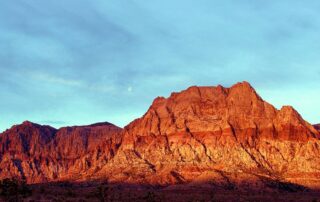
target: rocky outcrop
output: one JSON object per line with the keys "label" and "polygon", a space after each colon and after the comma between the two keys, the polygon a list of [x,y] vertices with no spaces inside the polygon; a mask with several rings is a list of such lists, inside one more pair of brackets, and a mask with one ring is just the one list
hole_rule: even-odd
{"label": "rocky outcrop", "polygon": [[29,122],[13,128],[0,135],[1,139],[1,150],[0,177],[16,175],[26,176],[29,182],[37,182],[59,180],[83,180],[106,179],[112,182],[139,184],[167,185],[178,184],[216,184],[225,188],[244,187],[251,184],[258,188],[260,186],[268,187],[272,186],[285,187],[296,184],[314,188],[320,188],[320,139],[319,131],[303,119],[295,109],[289,106],[284,106],[279,110],[263,100],[246,81],[227,88],[221,86],[213,87],[200,87],[194,86],[178,93],[173,93],[167,98],[160,97],[156,98],[146,113],[140,118],[135,120],[122,130],[110,124],[101,124],[79,127],[68,127],[57,130],[47,126],[40,126]]}
{"label": "rocky outcrop", "polygon": [[67,127],[57,130],[49,126],[43,126],[26,121],[20,125],[15,126],[0,135],[0,149],[1,153],[0,174],[0,178],[13,177],[26,177],[27,181],[31,183],[61,180],[75,180],[80,178],[85,174],[98,170],[102,165],[106,164],[109,159],[113,157],[121,139],[120,135],[121,129],[109,123],[102,123],[86,126],[81,126]]}
{"label": "rocky outcrop", "polygon": [[319,131],[320,131],[320,124],[315,124],[314,127],[316,129]]}
{"label": "rocky outcrop", "polygon": [[320,186],[320,181],[316,179],[320,172],[319,150],[320,146],[319,133],[313,126],[303,120],[297,111],[288,105],[278,110],[263,100],[247,82],[235,84],[232,88],[216,87],[191,87],[179,93],[173,93],[169,98],[157,97],[146,114],[141,118],[134,121],[125,128],[123,141],[117,155],[103,170],[109,180],[120,181],[131,183],[150,183],[166,185],[180,183],[193,183],[197,182],[222,181],[227,184],[231,182],[233,177],[234,183],[267,179],[280,182],[285,181],[302,184],[308,186]]}

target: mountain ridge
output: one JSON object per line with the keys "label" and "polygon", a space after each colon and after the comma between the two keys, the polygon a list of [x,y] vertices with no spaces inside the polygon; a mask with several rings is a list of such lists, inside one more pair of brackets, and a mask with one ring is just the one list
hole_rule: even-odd
{"label": "mountain ridge", "polygon": [[[320,188],[319,173],[319,159],[320,149],[319,131],[313,126],[304,120],[298,112],[291,106],[285,106],[278,110],[263,100],[248,82],[240,82],[228,88],[220,86],[215,87],[209,86],[204,87],[192,86],[180,92],[171,94],[168,98],[157,97],[143,116],[133,121],[122,129],[107,122],[81,126],[65,127],[58,129],[25,122],[6,131],[0,135],[0,148],[1,154],[0,171],[0,178],[11,176],[25,176],[29,183],[66,180],[79,181],[102,179],[117,183],[147,184],[164,186],[177,184],[208,183],[213,182],[225,186],[230,185],[240,187],[242,183],[253,182],[261,186],[267,186],[270,181],[293,183],[312,188]],[[20,137],[14,146],[6,143],[17,141],[13,136]],[[39,145],[37,149],[30,150],[29,145]],[[42,129],[49,138],[43,140]]]}

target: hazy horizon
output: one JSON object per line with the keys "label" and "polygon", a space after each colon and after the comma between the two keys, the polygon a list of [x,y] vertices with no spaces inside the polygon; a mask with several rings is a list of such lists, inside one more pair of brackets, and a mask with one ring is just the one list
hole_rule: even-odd
{"label": "hazy horizon", "polygon": [[302,116],[305,120],[313,124],[320,123],[320,97],[317,90],[320,86],[319,50],[320,20],[320,2],[313,1],[293,2],[288,0],[282,1],[217,1],[201,0],[196,2],[190,1],[154,1],[150,2],[134,1],[127,2],[113,1],[90,1],[86,0],[54,1],[17,0],[0,2],[0,90],[1,94],[0,107],[0,132],[26,120],[56,127],[71,125],[83,125],[106,121],[122,127],[145,113],[155,97],[160,96],[168,97],[170,93],[180,91],[194,85],[201,86],[215,86],[219,84],[228,87],[235,83],[246,80],[251,83],[261,97],[278,108],[284,105],[292,105]]}

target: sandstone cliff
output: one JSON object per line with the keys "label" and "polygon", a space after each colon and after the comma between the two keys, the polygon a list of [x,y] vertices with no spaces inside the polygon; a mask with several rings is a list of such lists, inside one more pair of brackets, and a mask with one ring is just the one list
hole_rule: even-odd
{"label": "sandstone cliff", "polygon": [[134,121],[125,128],[123,141],[116,156],[102,171],[101,175],[105,174],[110,180],[137,183],[150,183],[166,185],[180,183],[193,183],[220,182],[225,185],[241,183],[260,182],[266,179],[278,182],[289,182],[301,184],[308,186],[320,186],[320,181],[318,180],[320,168],[319,150],[320,146],[319,133],[313,126],[303,120],[299,114],[291,106],[286,106],[278,110],[263,100],[247,82],[235,84],[232,88],[216,87],[191,87],[179,93],[174,93],[168,98],[158,97],[143,117]]}
{"label": "sandstone cliff", "polygon": [[20,125],[14,126],[0,135],[0,178],[13,177],[25,177],[29,183],[33,183],[60,180],[68,179],[77,179],[88,173],[98,169],[114,156],[115,151],[119,145],[120,139],[119,133],[123,130],[109,123],[103,123],[86,126],[81,126],[67,127],[57,130],[49,126],[43,126],[26,121]]}
{"label": "sandstone cliff", "polygon": [[227,88],[221,86],[213,87],[200,87],[194,86],[178,93],[173,93],[167,98],[160,97],[156,98],[146,113],[140,118],[135,120],[122,130],[110,124],[95,125],[80,127],[68,127],[57,130],[47,126],[41,126],[27,122],[13,128],[0,135],[1,167],[0,177],[13,176],[26,176],[29,182],[39,182],[57,180],[84,180],[107,179],[111,182],[160,185],[187,184],[191,185],[208,183],[227,188],[251,186],[257,187],[264,186],[282,186],[292,183],[313,188],[320,188],[320,148],[319,131],[303,119],[295,109],[289,106],[284,106],[279,110],[263,100],[246,81]]}

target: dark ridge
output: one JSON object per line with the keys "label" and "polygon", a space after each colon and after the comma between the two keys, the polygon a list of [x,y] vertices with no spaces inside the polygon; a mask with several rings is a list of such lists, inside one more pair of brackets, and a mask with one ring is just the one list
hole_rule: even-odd
{"label": "dark ridge", "polygon": [[68,126],[60,128],[59,130],[65,128],[78,128],[93,127],[101,127],[108,126],[112,127],[121,128],[111,123],[107,122],[99,122],[97,123],[86,125],[80,125]]}
{"label": "dark ridge", "polygon": [[91,127],[106,126],[114,126],[119,127],[111,123],[107,122],[99,122],[97,123],[96,123],[88,125],[87,126]]}
{"label": "dark ridge", "polygon": [[312,126],[316,127],[314,128],[320,131],[320,124],[316,124]]}
{"label": "dark ridge", "polygon": [[1,134],[14,130],[23,129],[28,129],[26,128],[33,129],[31,128],[36,129],[48,129],[53,131],[57,131],[57,129],[49,125],[42,125],[35,123],[25,120],[27,121],[24,121],[20,124],[16,124],[11,127],[0,133]]}
{"label": "dark ridge", "polygon": [[41,127],[45,127],[55,129],[57,129],[49,125],[43,125],[36,123],[26,120],[27,121],[25,121],[20,124],[14,125],[15,127],[19,126],[17,127],[22,126],[26,126]]}
{"label": "dark ridge", "polygon": [[17,127],[22,126],[27,126],[38,127],[42,125],[35,123],[34,123],[30,121],[26,120],[27,121],[23,121],[21,124],[13,125]]}

